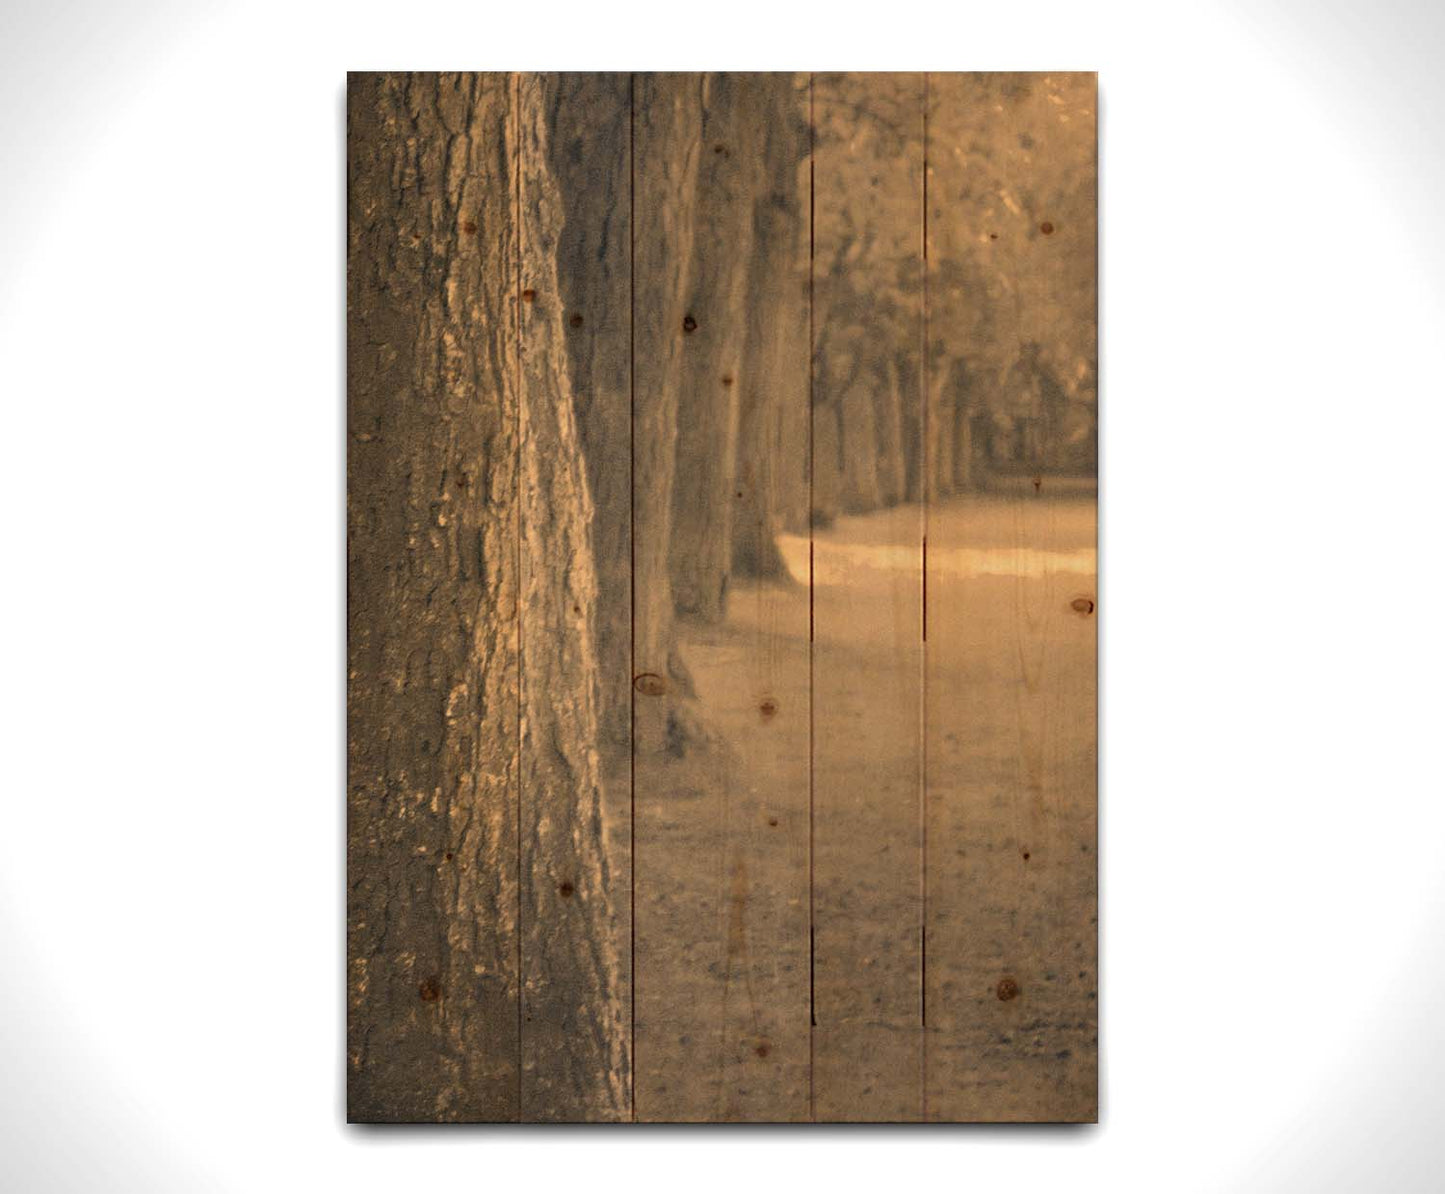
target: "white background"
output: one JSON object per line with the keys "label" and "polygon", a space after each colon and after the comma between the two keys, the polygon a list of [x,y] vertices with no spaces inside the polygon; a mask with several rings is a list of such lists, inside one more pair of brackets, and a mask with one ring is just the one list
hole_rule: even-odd
{"label": "white background", "polygon": [[[1441,712],[1442,221],[1442,6],[1408,1],[1208,4],[707,2],[231,4],[51,1],[0,11],[0,467],[4,736],[0,781],[0,1188],[19,1190],[867,1190],[905,1185],[983,1191],[1439,1189],[1445,982]],[[342,1125],[343,87],[347,68],[1098,68],[1103,88],[1103,1125],[1086,1129],[362,1130]]]}

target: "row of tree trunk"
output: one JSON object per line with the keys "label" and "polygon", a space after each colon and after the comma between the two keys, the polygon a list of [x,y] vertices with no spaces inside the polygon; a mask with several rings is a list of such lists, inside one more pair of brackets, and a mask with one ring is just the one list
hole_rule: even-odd
{"label": "row of tree trunk", "polygon": [[[732,577],[786,580],[776,536],[848,514],[951,493],[976,484],[978,402],[962,363],[930,359],[925,397],[921,217],[925,99],[912,76],[869,81],[886,101],[852,108],[844,81],[788,74],[596,75],[353,75],[348,98],[349,507],[350,1095],[353,1118],[608,1118],[626,1114],[629,1036],[601,805],[602,787],[633,751],[685,753],[703,739],[677,643],[678,619],[721,620]],[[823,151],[848,164],[839,194],[813,195],[810,164]],[[893,263],[890,277],[852,268],[877,228],[901,230],[899,244],[866,257]],[[811,244],[814,206],[831,202],[839,214],[825,260]],[[906,184],[886,194],[878,173],[902,161]],[[818,309],[839,335],[814,345]]]}
{"label": "row of tree trunk", "polygon": [[[777,528],[806,526],[806,508],[778,509],[769,469],[807,466],[805,212],[796,174],[808,151],[802,89],[791,75],[520,76],[354,75],[349,91],[349,902],[351,1116],[360,1119],[599,1119],[625,1115],[630,1061],[601,800],[603,773],[627,749],[686,752],[700,739],[675,638],[676,617],[721,618],[731,573],[778,576]],[[633,718],[634,690],[655,697]]]}

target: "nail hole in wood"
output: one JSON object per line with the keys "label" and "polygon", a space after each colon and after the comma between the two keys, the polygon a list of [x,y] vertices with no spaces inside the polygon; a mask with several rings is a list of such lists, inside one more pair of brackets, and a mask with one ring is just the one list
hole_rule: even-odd
{"label": "nail hole in wood", "polygon": [[1004,977],[998,983],[996,989],[997,999],[1007,1002],[1016,998],[1020,993],[1019,984],[1011,977]]}
{"label": "nail hole in wood", "polygon": [[690,334],[695,331],[698,325],[692,314],[688,313],[684,317],[682,326],[685,333]]}
{"label": "nail hole in wood", "polygon": [[569,898],[574,894],[575,888],[571,881],[565,880],[558,885],[559,894],[565,899]]}
{"label": "nail hole in wood", "polygon": [[419,986],[419,996],[423,1002],[435,1002],[440,999],[442,993],[439,978],[432,976],[423,980]]}
{"label": "nail hole in wood", "polygon": [[1051,235],[1054,231],[1054,225],[1050,222],[1046,221],[1040,224],[1040,231],[1045,235]]}
{"label": "nail hole in wood", "polygon": [[478,225],[473,220],[467,220],[462,225],[462,232],[469,235],[475,234],[478,229]]}
{"label": "nail hole in wood", "polygon": [[579,313],[575,313],[569,318],[569,323],[572,328],[579,328],[583,326],[584,320],[583,316]]}
{"label": "nail hole in wood", "polygon": [[766,697],[759,703],[759,711],[764,720],[770,719],[778,712],[778,703],[773,697]]}
{"label": "nail hole in wood", "polygon": [[521,296],[524,301],[529,303],[534,301],[536,297],[536,291],[530,287],[521,291]]}

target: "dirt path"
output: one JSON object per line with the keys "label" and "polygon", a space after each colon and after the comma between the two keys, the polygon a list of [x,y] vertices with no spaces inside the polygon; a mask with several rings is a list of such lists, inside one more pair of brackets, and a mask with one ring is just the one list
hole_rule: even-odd
{"label": "dirt path", "polygon": [[[1006,505],[954,502],[934,515],[965,531],[969,548],[930,559],[930,569],[948,570],[973,611],[966,633],[938,642],[929,664],[931,707],[960,713],[956,723],[928,721],[928,934],[928,1061],[922,1058],[920,929],[923,917],[918,705],[888,695],[900,683],[896,659],[875,628],[888,620],[892,573],[913,564],[908,545],[878,541],[875,519],[847,519],[815,537],[813,602],[820,610],[844,599],[854,624],[819,616],[835,632],[812,647],[829,655],[828,685],[811,693],[816,708],[826,701],[836,749],[818,754],[812,780],[819,809],[846,797],[846,834],[815,824],[812,836],[820,878],[809,895],[807,804],[798,788],[808,769],[806,736],[779,738],[780,750],[757,748],[758,678],[739,665],[764,634],[777,658],[766,686],[778,709],[808,708],[807,635],[779,633],[779,627],[807,627],[807,584],[734,590],[723,626],[687,628],[682,646],[714,744],[671,763],[665,793],[638,805],[638,840],[652,846],[635,899],[649,938],[639,966],[639,1039],[652,1053],[645,1066],[667,1077],[649,1092],[651,1116],[694,1118],[848,1118],[848,1106],[809,1102],[812,1032],[844,1029],[871,1119],[923,1115],[923,1082],[934,1092],[930,1116],[967,1119],[974,1105],[987,1105],[1003,1118],[1093,1095],[1096,979],[1093,928],[1059,934],[1095,896],[1094,743],[1090,718],[1060,724],[1088,728],[1034,751],[1021,711],[1017,609],[1094,587],[1092,503],[1060,503],[1053,515],[1062,529],[1049,552],[1015,550]],[[1092,643],[1051,647],[1051,676],[1092,691]],[[829,982],[817,1027],[809,1025],[810,922]],[[613,784],[610,819],[616,848],[626,849],[627,792]],[[1034,787],[1047,796],[1044,822],[1030,819]],[[998,999],[1001,974],[1019,986],[1017,998]],[[797,544],[783,543],[791,567],[799,567]],[[1037,776],[1025,761],[1042,758]]]}

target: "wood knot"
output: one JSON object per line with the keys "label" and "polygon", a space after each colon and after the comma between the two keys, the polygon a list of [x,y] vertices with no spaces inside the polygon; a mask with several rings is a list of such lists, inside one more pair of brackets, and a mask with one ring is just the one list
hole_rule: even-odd
{"label": "wood knot", "polygon": [[536,297],[536,290],[531,288],[527,288],[521,291],[521,297],[524,302],[534,302]]}
{"label": "wood knot", "polygon": [[464,234],[471,235],[476,233],[478,229],[476,222],[471,220],[465,220],[461,227]]}
{"label": "wood knot", "polygon": [[770,827],[778,827],[779,822],[777,817],[768,817],[768,823]]}
{"label": "wood knot", "polygon": [[726,387],[733,385],[734,379],[731,374],[726,374],[721,377],[722,385]]}
{"label": "wood knot", "polygon": [[419,998],[425,1002],[435,1002],[440,999],[442,992],[439,978],[431,976],[423,980],[419,986]]}
{"label": "wood knot", "polygon": [[690,312],[684,316],[682,326],[685,334],[690,334],[695,331],[698,325],[696,320]]}
{"label": "wood knot", "polygon": [[661,696],[666,690],[666,682],[661,676],[654,673],[642,673],[634,678],[634,687],[638,693],[648,696]]}
{"label": "wood knot", "polygon": [[713,152],[717,155],[727,154],[727,147],[722,143],[716,143],[713,148]]}
{"label": "wood knot", "polygon": [[568,880],[564,880],[559,884],[558,889],[559,894],[565,899],[569,898],[574,894],[575,888],[572,882]]}
{"label": "wood knot", "polygon": [[1026,850],[1022,852],[1022,859],[1026,862],[1030,860],[1031,856],[1029,851]]}
{"label": "wood knot", "polygon": [[755,1046],[753,1051],[758,1058],[765,1059],[769,1056],[771,1049],[770,1041],[762,1040]]}
{"label": "wood knot", "polygon": [[1036,495],[1041,491],[1041,488],[1043,479],[1041,475],[1036,475],[1032,478],[1032,482]]}
{"label": "wood knot", "polygon": [[1087,597],[1078,597],[1071,601],[1070,606],[1072,610],[1082,616],[1086,617],[1092,614],[1095,609],[1095,604],[1093,600]]}
{"label": "wood knot", "polygon": [[569,320],[569,324],[573,329],[583,327],[584,319],[581,313],[573,313]]}
{"label": "wood knot", "polygon": [[1019,984],[1011,977],[1003,977],[996,986],[996,993],[998,999],[1005,1002],[1012,1001],[1020,994]]}
{"label": "wood knot", "polygon": [[1054,231],[1054,225],[1050,222],[1046,221],[1040,224],[1040,230],[1043,235],[1051,235]]}

